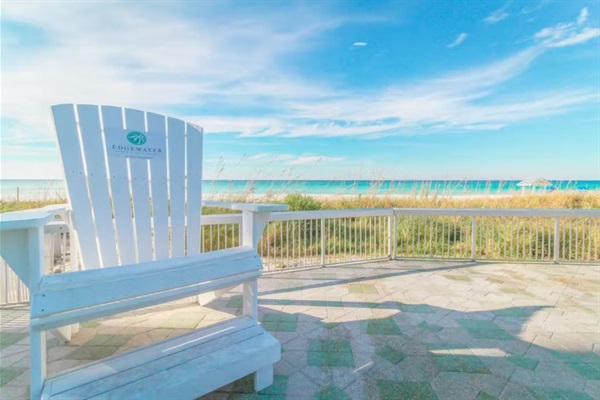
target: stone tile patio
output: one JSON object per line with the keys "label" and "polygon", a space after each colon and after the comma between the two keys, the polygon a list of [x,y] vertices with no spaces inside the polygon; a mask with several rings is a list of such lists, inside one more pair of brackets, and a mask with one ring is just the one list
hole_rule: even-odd
{"label": "stone tile patio", "polygon": [[[283,344],[282,360],[275,366],[275,384],[259,394],[253,394],[251,379],[245,378],[203,398],[210,399],[479,399],[600,399],[600,266],[407,262],[395,261],[319,269],[264,276],[260,282],[260,320]],[[190,302],[180,302],[86,323],[69,344],[61,344],[50,336],[48,346],[48,372],[52,374],[139,346],[183,333],[241,313],[241,298],[237,289],[204,308]],[[14,306],[1,309],[0,398],[5,399],[27,398],[28,393],[28,361],[27,308]]]}

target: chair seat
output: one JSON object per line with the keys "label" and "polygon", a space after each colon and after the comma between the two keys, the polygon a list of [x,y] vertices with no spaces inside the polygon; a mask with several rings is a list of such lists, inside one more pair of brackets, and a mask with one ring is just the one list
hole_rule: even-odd
{"label": "chair seat", "polygon": [[62,374],[46,381],[43,390],[42,398],[51,400],[68,399],[194,399],[264,367],[271,365],[280,359],[280,343],[249,317],[237,317],[215,325],[158,343],[108,358]]}
{"label": "chair seat", "polygon": [[36,329],[47,329],[162,303],[221,288],[232,286],[258,278],[262,270],[262,263],[256,251],[248,247],[239,247],[209,253],[124,266],[44,276],[39,289],[31,295],[31,324]]}

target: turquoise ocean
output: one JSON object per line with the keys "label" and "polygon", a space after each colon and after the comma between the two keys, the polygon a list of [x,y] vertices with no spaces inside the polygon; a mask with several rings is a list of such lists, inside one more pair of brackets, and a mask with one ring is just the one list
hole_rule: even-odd
{"label": "turquoise ocean", "polygon": [[[467,195],[507,195],[521,193],[521,188],[517,186],[518,180],[501,181],[497,180],[307,180],[303,181],[273,180],[205,180],[204,185],[204,194],[211,195],[246,194],[255,195],[278,195],[290,193],[298,193],[314,195],[363,195],[367,194],[384,195],[450,195],[454,196]],[[2,179],[0,183],[0,198],[5,199],[16,199],[18,189],[20,199],[39,199],[59,197],[65,197],[65,188],[63,180],[14,180]],[[600,193],[600,180],[581,180],[559,181],[553,180],[552,187],[545,190],[576,191],[591,191]]]}

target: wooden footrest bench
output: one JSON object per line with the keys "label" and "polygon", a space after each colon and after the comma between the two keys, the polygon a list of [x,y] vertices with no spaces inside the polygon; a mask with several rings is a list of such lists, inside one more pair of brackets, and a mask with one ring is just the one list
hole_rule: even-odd
{"label": "wooden footrest bench", "polygon": [[69,371],[47,380],[43,388],[42,399],[54,400],[63,399],[181,399],[193,399],[215,390],[233,381],[258,371],[258,390],[268,386],[272,383],[272,365],[280,359],[280,343],[252,319],[244,316],[234,318],[218,324],[161,342],[101,360],[77,369]]}

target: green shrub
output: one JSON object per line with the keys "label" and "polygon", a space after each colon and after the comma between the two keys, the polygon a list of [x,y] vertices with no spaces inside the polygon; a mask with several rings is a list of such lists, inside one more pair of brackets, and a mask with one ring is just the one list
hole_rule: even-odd
{"label": "green shrub", "polygon": [[300,211],[321,210],[321,203],[317,200],[310,196],[294,193],[296,194],[289,194],[284,198],[283,202],[288,205],[291,211]]}

